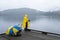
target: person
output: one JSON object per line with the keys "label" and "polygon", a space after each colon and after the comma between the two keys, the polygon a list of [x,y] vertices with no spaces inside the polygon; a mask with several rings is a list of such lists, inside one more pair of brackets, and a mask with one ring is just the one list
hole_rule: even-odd
{"label": "person", "polygon": [[24,29],[24,31],[32,31],[29,29],[28,28],[30,20],[29,20],[27,21],[25,26],[26,26]]}
{"label": "person", "polygon": [[21,36],[22,28],[22,26],[21,28],[19,23],[18,25],[20,28],[21,29],[17,32],[17,36]]}
{"label": "person", "polygon": [[19,31],[15,34],[13,35],[16,36],[21,36],[22,28],[21,29],[20,24],[16,25],[13,26],[15,27],[20,27]]}

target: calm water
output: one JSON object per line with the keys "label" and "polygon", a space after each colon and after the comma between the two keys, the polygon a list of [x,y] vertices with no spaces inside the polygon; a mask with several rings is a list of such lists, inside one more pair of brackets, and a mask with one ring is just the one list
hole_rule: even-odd
{"label": "calm water", "polygon": [[35,21],[31,23],[31,27],[29,28],[33,29],[43,31],[55,33],[60,34],[60,30],[59,32],[60,28],[60,20],[56,19],[49,18],[44,17],[40,18],[40,19]]}
{"label": "calm water", "polygon": [[21,23],[17,22],[10,22],[2,20],[0,20],[0,34],[6,32],[6,31],[9,26],[13,26]]}
{"label": "calm water", "polygon": [[[60,34],[60,19],[58,18],[59,19],[55,18],[54,18],[43,16],[39,16],[41,17],[37,17],[35,18],[39,18],[33,21],[31,21],[31,24],[30,29],[32,29],[44,31],[56,33]],[[9,26],[15,25],[18,24],[22,24],[20,23],[23,22],[18,20],[14,21],[10,19],[9,21],[8,17],[6,21],[5,18],[1,17],[0,18],[0,34],[5,32]],[[15,20],[15,19],[14,18],[14,20]],[[11,21],[10,22],[10,20],[11,20]]]}

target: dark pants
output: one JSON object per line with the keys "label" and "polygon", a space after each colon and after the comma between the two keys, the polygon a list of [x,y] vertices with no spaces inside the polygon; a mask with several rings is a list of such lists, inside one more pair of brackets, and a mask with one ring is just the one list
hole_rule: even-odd
{"label": "dark pants", "polygon": [[17,36],[21,36],[21,31],[23,30],[19,30],[19,32],[17,32]]}
{"label": "dark pants", "polygon": [[28,29],[28,22],[26,22],[26,28],[25,26],[24,31],[27,31]]}
{"label": "dark pants", "polygon": [[25,28],[24,27],[24,31],[27,31],[29,29]]}
{"label": "dark pants", "polygon": [[26,22],[26,28],[25,26],[24,31],[30,31],[32,30],[28,29],[28,22]]}

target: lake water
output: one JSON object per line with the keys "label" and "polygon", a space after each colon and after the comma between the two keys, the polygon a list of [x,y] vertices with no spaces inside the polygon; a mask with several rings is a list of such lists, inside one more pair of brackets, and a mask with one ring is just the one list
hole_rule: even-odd
{"label": "lake water", "polygon": [[43,31],[55,33],[60,34],[60,30],[59,32],[60,28],[60,20],[58,19],[49,18],[45,17],[43,17],[31,23],[31,29],[33,29]]}
{"label": "lake water", "polygon": [[[59,18],[57,19],[58,18],[53,18],[45,16],[39,16],[41,17],[37,17],[35,18],[39,18],[33,21],[31,21],[31,24],[30,29],[33,29],[43,31],[55,33],[60,34],[60,19]],[[5,33],[8,27],[11,26],[18,24],[21,24],[21,21],[17,20],[18,21],[12,21],[11,19],[11,21],[7,19],[6,21],[4,17],[0,17],[0,34],[3,33]]]}

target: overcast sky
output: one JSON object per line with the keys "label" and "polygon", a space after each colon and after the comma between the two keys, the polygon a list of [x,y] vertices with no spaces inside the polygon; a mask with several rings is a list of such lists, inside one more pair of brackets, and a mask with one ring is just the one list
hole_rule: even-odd
{"label": "overcast sky", "polygon": [[60,0],[0,0],[0,11],[9,9],[22,8],[28,8],[35,9],[43,11],[49,11],[56,10],[60,10]]}

